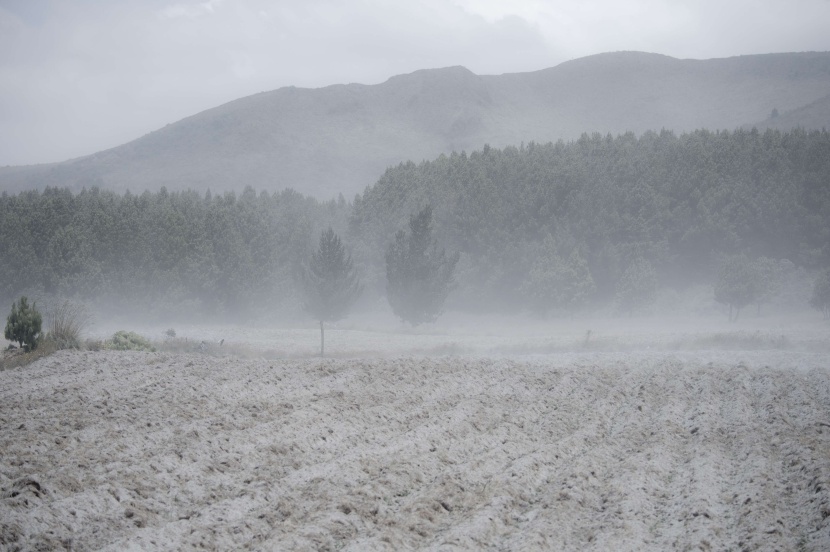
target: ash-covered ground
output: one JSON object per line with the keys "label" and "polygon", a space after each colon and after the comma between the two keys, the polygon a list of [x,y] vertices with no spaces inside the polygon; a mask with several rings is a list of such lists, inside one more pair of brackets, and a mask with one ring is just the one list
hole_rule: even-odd
{"label": "ash-covered ground", "polygon": [[277,358],[280,349],[255,339],[244,349],[242,332],[218,349],[209,328],[191,339],[212,341],[209,352],[63,351],[28,366],[0,372],[0,549],[126,550],[131,549],[505,550],[830,549],[830,356],[825,325],[812,330],[773,327],[699,331],[687,328],[662,334],[572,327],[571,332],[494,334],[480,331],[385,333],[343,328],[329,332],[332,359],[316,359],[313,330],[273,330],[265,336],[294,335],[300,344],[281,352],[310,358]]}

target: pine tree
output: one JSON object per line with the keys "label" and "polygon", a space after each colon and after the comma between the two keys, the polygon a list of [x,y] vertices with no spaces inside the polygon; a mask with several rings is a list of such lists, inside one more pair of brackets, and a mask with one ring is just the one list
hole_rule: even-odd
{"label": "pine tree", "polygon": [[320,322],[321,342],[320,354],[324,357],[324,322],[332,322],[344,318],[363,289],[353,267],[351,256],[347,254],[339,237],[330,228],[321,234],[318,251],[314,252],[303,274],[303,284],[306,298],[305,309]]}
{"label": "pine tree", "polygon": [[10,341],[15,341],[27,351],[34,350],[38,344],[42,327],[42,317],[36,308],[36,305],[29,306],[27,297],[23,296],[20,300],[12,305],[12,310],[7,319],[7,323],[4,333],[5,338]]}
{"label": "pine tree", "polygon": [[415,326],[424,323],[434,322],[442,313],[445,300],[454,286],[454,270],[460,258],[460,254],[447,255],[444,249],[438,250],[437,240],[432,237],[432,208],[428,205],[416,215],[409,218],[410,234],[403,230],[397,232],[394,243],[390,244],[386,252],[387,290],[387,297],[394,313],[403,320]]}

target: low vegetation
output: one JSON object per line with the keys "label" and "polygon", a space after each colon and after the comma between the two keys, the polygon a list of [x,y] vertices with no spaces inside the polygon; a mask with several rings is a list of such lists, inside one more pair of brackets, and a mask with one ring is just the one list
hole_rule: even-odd
{"label": "low vegetation", "polygon": [[21,348],[16,348],[12,345],[5,350],[0,361],[0,368],[5,369],[25,365],[63,349],[84,349],[83,333],[91,323],[92,318],[91,314],[85,305],[67,300],[56,300],[45,307],[46,331],[42,331],[44,315],[36,308],[36,304],[28,305],[28,298],[24,296],[14,304],[8,318],[5,333],[5,339],[18,342]]}
{"label": "low vegetation", "polygon": [[148,339],[134,332],[122,330],[117,332],[110,338],[104,341],[101,346],[102,349],[110,350],[129,351],[146,351],[153,352],[157,350]]}
{"label": "low vegetation", "polygon": [[5,348],[0,355],[0,370],[4,370],[26,366],[40,359],[47,357],[60,350],[56,343],[46,338],[41,340],[37,348],[28,352],[21,348]]}
{"label": "low vegetation", "polygon": [[59,349],[81,349],[83,344],[83,333],[93,320],[91,314],[85,305],[67,300],[62,300],[47,308],[48,331],[47,335]]}

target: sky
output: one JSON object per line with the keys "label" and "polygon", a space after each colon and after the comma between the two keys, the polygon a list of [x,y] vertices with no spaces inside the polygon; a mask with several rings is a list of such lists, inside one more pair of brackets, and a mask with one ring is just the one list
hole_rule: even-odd
{"label": "sky", "polygon": [[611,51],[638,50],[681,58],[704,59],[777,52],[830,51],[830,0],[321,0],[0,0],[0,166],[62,161],[114,147],[193,114],[245,96],[286,86],[317,87],[345,83],[377,84],[395,75],[422,69],[462,65],[478,74],[503,74],[544,69],[575,58]]}

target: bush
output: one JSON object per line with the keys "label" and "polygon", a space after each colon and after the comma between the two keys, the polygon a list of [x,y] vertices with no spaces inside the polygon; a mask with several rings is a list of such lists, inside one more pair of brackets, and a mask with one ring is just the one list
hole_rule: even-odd
{"label": "bush", "polygon": [[8,317],[4,335],[7,340],[18,342],[27,352],[36,349],[41,336],[42,322],[42,315],[37,311],[35,303],[29,306],[27,297],[23,296],[20,300],[12,305],[12,311]]}
{"label": "bush", "polygon": [[147,338],[133,332],[122,331],[117,332],[103,344],[103,349],[124,351],[126,350],[155,352],[155,349]]}
{"label": "bush", "polygon": [[90,323],[92,317],[83,305],[65,300],[46,310],[49,323],[49,338],[53,340],[59,349],[81,348],[81,334]]}

